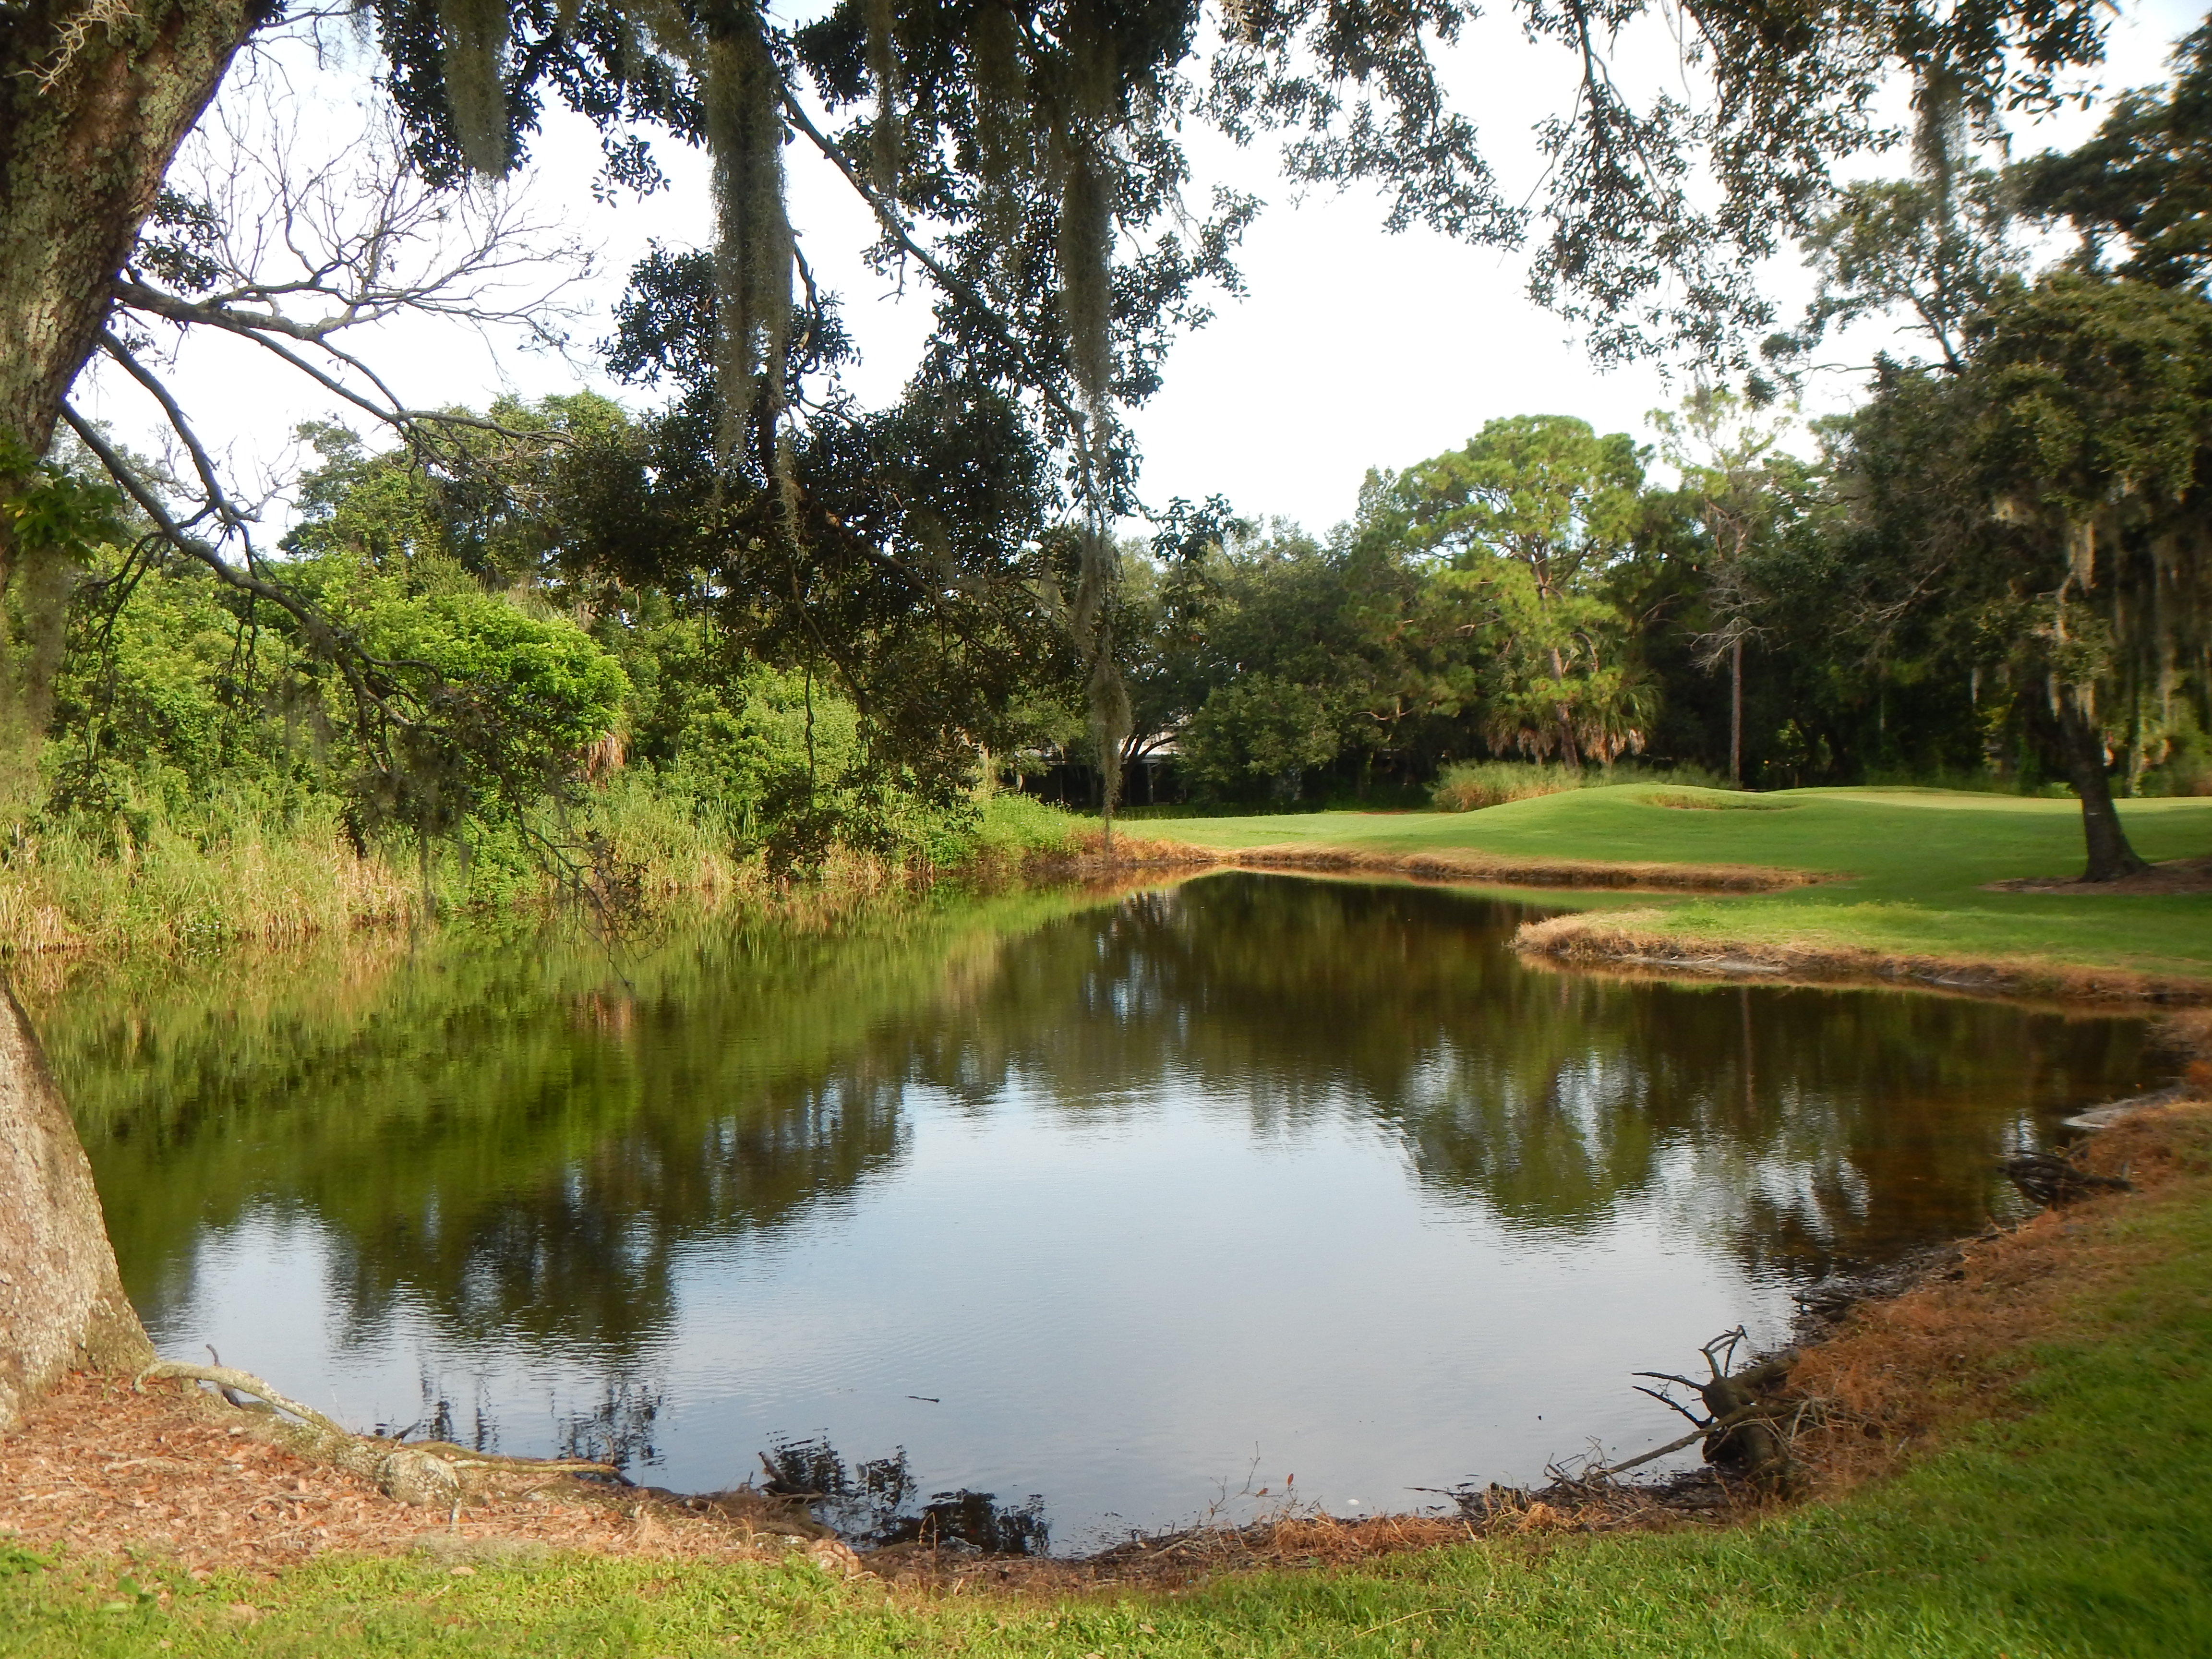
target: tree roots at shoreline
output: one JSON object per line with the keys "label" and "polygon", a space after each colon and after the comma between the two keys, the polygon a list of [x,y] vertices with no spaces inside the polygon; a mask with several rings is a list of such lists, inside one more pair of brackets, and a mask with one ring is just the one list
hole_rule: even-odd
{"label": "tree roots at shoreline", "polygon": [[211,1384],[229,1406],[250,1417],[262,1437],[304,1458],[335,1466],[373,1481],[386,1495],[405,1505],[449,1509],[489,1492],[539,1486],[560,1477],[582,1475],[620,1481],[623,1478],[614,1465],[586,1460],[544,1460],[501,1456],[441,1442],[400,1443],[380,1437],[356,1435],[327,1417],[283,1395],[259,1377],[229,1367],[159,1360],[138,1372],[134,1385],[143,1394],[149,1382],[175,1380],[194,1393],[194,1384]]}

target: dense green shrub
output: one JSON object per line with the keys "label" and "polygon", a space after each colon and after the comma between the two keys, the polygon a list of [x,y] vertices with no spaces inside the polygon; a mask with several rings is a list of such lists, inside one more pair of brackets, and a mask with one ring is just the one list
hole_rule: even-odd
{"label": "dense green shrub", "polygon": [[1586,782],[1603,781],[1602,775],[1558,766],[1517,762],[1492,761],[1462,763],[1449,766],[1441,773],[1431,795],[1433,803],[1440,811],[1467,811],[1583,787]]}
{"label": "dense green shrub", "polygon": [[1726,779],[1700,766],[1681,764],[1662,767],[1632,762],[1618,762],[1610,767],[1575,769],[1516,762],[1487,761],[1455,763],[1444,769],[1431,793],[1432,805],[1447,812],[1473,811],[1525,799],[1586,787],[1638,782],[1661,782],[1683,787],[1725,790],[1734,787]]}

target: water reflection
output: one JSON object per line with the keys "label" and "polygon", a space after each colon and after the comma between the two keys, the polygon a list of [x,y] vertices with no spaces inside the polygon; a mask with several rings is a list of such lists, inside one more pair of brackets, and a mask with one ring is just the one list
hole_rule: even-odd
{"label": "water reflection", "polygon": [[826,1438],[779,1442],[760,1455],[766,1478],[763,1491],[805,1500],[815,1516],[849,1542],[869,1548],[916,1542],[933,1548],[951,1545],[991,1554],[1043,1555],[1050,1552],[1050,1529],[1042,1495],[1033,1494],[1019,1504],[1000,1500],[994,1494],[963,1489],[934,1492],[925,1500],[903,1447],[884,1458],[862,1462],[851,1468]]}
{"label": "water reflection", "polygon": [[[1071,1390],[1071,1353],[1117,1317],[1130,1322],[1085,1384],[1141,1395],[1158,1376],[1286,1362],[1206,1346],[1273,1297],[1320,1329],[1350,1328],[1388,1301],[1436,1399],[1468,1392],[1447,1350],[1480,1296],[1521,1296],[1480,1316],[1521,1322],[1486,1339],[1541,1352],[1561,1307],[1528,1287],[1598,1273],[1614,1295],[1651,1300],[1637,1262],[1680,1255],[1686,1290],[1650,1317],[1732,1322],[1765,1287],[1978,1228],[2011,1202],[1996,1164],[2067,1111],[2148,1082],[2141,1025],[1895,993],[1628,985],[1523,969],[1505,946],[1522,907],[1441,890],[1231,874],[1117,898],[1050,892],[908,908],[824,927],[702,922],[614,962],[587,941],[534,933],[202,963],[165,981],[83,975],[35,1010],[88,1142],[128,1288],[159,1338],[180,1343],[231,1330],[273,1298],[328,1342],[291,1363],[326,1366],[335,1391],[375,1364],[424,1367],[424,1403],[470,1389],[507,1447],[679,1464],[714,1423],[714,1469],[655,1475],[678,1485],[724,1485],[779,1430],[792,1456],[814,1436],[878,1325],[912,1322],[896,1363],[918,1374],[981,1364],[1004,1401],[945,1407],[972,1444],[1108,1431],[1018,1414]],[[840,1501],[878,1507],[864,1530],[927,1526],[989,1547],[1042,1546],[1043,1510],[977,1496],[941,1466],[890,1491],[887,1464],[837,1464]],[[1298,1387],[1338,1390],[1371,1449],[1443,1432],[1376,1404],[1407,1381],[1356,1370],[1321,1346]],[[1394,1256],[1338,1263],[1250,1242],[1279,1211],[1287,1224]],[[1131,1420],[1121,1487],[1164,1480],[1169,1431]],[[1259,1405],[1224,1399],[1215,1442],[1289,1435]],[[1093,1477],[1015,1458],[996,1489],[1061,1492]],[[890,1414],[840,1443],[920,1443]],[[1159,1278],[1115,1287],[1157,1234]],[[719,1358],[737,1324],[773,1317],[737,1358]],[[1467,1432],[1512,1414],[1477,1391]],[[568,1366],[557,1389],[520,1381],[553,1358]],[[1181,1286],[1195,1305],[1158,1308],[1159,1285]],[[1104,1310],[1061,1328],[1071,1302]]]}
{"label": "water reflection", "polygon": [[1526,970],[1504,946],[1522,907],[1419,889],[1230,875],[1130,899],[1106,915],[1073,917],[1043,927],[981,996],[917,1042],[914,1075],[986,1103],[1017,1073],[1040,1082],[1059,1110],[1077,1115],[1139,1109],[1164,1085],[1243,1107],[1256,1135],[1287,1134],[1322,1115],[1367,1117],[1401,1135],[1425,1186],[1522,1227],[1569,1237],[1603,1226],[1626,1199],[1664,1190],[1692,1226],[1754,1267],[1781,1266],[1808,1274],[1980,1227],[2005,1197],[1995,1163],[2069,1101],[2106,1097],[2144,1066],[2139,1026],[1900,993],[1633,985]]}

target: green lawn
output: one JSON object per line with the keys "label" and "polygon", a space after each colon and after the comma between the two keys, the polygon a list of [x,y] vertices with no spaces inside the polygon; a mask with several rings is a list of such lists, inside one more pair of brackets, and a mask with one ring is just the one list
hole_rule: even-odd
{"label": "green lawn", "polygon": [[[1840,873],[1848,878],[1775,894],[1687,898],[1613,893],[1565,896],[1562,904],[1662,909],[1654,929],[1693,937],[1859,947],[1889,952],[2039,960],[2191,975],[2212,975],[2212,896],[1996,893],[1981,890],[1990,880],[2076,873],[2082,860],[2079,807],[2072,801],[1917,789],[1820,789],[1743,797],[1639,784],[1562,793],[1467,813],[1346,813],[1176,820],[1161,829],[1174,839],[1224,850],[1289,845],[1393,855],[1462,851],[1547,858],[1756,864]],[[2123,802],[2123,817],[2137,851],[2152,860],[2212,854],[2212,799]],[[1733,810],[1687,810],[1656,804],[1668,798],[1743,803]]]}
{"label": "green lawn", "polygon": [[2068,1341],[2035,1350],[2024,1414],[1982,1424],[1895,1481],[1734,1531],[1474,1544],[1352,1570],[1222,1579],[1182,1597],[1132,1592],[1064,1601],[923,1595],[829,1580],[811,1565],[708,1567],[571,1558],[478,1568],[465,1578],[432,1559],[325,1562],[262,1580],[235,1577],[199,1584],[154,1566],[37,1562],[0,1547],[0,1656],[94,1659],[202,1656],[528,1655],[775,1656],[1008,1655],[1069,1659],[1261,1659],[1261,1656],[1651,1656],[1653,1659],[1951,1659],[2202,1656],[2212,1626],[2212,1301],[2203,1262],[2212,1258],[2212,1213],[2200,1185],[2100,1220],[2143,1261],[2081,1310]]}

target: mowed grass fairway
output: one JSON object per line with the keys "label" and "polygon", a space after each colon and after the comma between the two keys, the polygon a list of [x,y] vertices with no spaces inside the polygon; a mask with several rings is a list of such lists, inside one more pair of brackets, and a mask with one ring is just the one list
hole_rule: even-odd
{"label": "mowed grass fairway", "polygon": [[[1926,789],[1809,789],[1757,795],[1633,784],[1567,792],[1468,812],[1331,813],[1169,820],[1160,833],[1200,847],[1240,851],[1274,846],[1387,856],[1475,852],[1508,856],[1769,866],[1833,874],[1838,879],[1778,893],[1712,897],[1614,892],[1557,895],[1564,908],[1635,908],[1641,929],[1693,939],[1857,948],[1886,952],[2126,968],[2155,974],[2212,977],[2212,895],[1991,892],[1990,881],[2075,875],[2083,860],[2080,810],[2076,802]],[[2212,856],[2212,799],[2124,801],[2122,817],[2136,851],[2149,861]],[[1695,800],[1703,810],[1662,804]]]}

